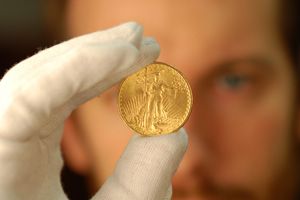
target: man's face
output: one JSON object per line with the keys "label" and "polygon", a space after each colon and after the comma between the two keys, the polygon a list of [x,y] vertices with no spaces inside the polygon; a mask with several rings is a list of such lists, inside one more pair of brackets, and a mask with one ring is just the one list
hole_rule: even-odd
{"label": "man's face", "polygon": [[[71,1],[68,7],[68,35],[73,36],[105,28],[127,21],[137,21],[144,25],[146,35],[154,36],[161,46],[161,55],[159,60],[175,66],[186,76],[193,90],[194,102],[191,116],[185,127],[189,135],[189,148],[174,178],[174,199],[208,199],[212,198],[223,199],[258,199],[277,198],[269,195],[285,188],[281,184],[288,179],[293,155],[293,139],[296,133],[293,124],[295,117],[295,84],[292,68],[280,39],[278,28],[276,24],[277,10],[276,2],[267,0],[253,0],[245,1],[233,0],[215,1],[208,0],[170,1],[147,1],[133,0],[123,1],[111,0],[91,1]],[[93,162],[89,167],[95,177],[95,181],[98,186],[111,174],[116,162],[132,134],[120,117],[116,104],[117,87],[80,107],[75,114],[75,120],[80,129],[87,152]]]}

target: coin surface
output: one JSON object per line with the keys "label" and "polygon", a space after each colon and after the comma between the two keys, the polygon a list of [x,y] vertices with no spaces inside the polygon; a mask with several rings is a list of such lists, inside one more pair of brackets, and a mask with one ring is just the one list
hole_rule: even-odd
{"label": "coin surface", "polygon": [[139,134],[150,136],[172,133],[182,127],[188,118],[191,111],[192,103],[192,94],[190,86],[179,71],[167,64],[158,62],[149,65],[125,79],[121,85],[118,98],[119,109],[123,119],[129,127]]}

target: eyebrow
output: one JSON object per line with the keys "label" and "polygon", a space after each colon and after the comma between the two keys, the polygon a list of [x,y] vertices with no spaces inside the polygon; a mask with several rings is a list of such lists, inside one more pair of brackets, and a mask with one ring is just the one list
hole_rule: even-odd
{"label": "eyebrow", "polygon": [[232,68],[241,64],[249,64],[255,67],[260,68],[260,70],[262,70],[270,73],[274,71],[274,62],[268,59],[260,57],[261,56],[253,56],[249,57],[240,59],[234,59],[226,61],[220,64],[215,66],[216,68],[221,69],[227,69]]}

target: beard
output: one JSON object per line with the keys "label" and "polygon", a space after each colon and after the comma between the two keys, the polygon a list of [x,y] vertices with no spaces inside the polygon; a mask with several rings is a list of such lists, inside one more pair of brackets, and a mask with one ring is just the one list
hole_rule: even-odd
{"label": "beard", "polygon": [[[289,128],[285,133],[288,139],[286,143],[285,156],[280,165],[276,167],[270,165],[270,171],[272,167],[275,171],[270,174],[272,175],[264,185],[260,185],[259,176],[256,180],[257,185],[253,185],[245,183],[235,184],[226,181],[222,182],[217,177],[208,175],[210,174],[208,173],[199,174],[195,176],[202,178],[193,188],[188,188],[184,187],[180,188],[174,188],[173,193],[173,199],[176,200],[259,200],[263,199],[270,200],[288,200],[299,199],[300,179],[300,145],[297,130],[297,126],[296,120],[292,120]],[[254,170],[257,166],[253,166]],[[297,119],[296,117],[292,119]]]}

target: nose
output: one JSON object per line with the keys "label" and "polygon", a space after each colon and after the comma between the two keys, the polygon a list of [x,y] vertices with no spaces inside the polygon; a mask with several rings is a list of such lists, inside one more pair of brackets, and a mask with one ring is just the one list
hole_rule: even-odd
{"label": "nose", "polygon": [[184,75],[187,79],[193,91],[193,105],[192,112],[189,119],[185,126],[187,132],[189,137],[189,143],[187,151],[172,181],[174,193],[178,192],[181,193],[199,193],[199,189],[202,187],[205,175],[208,168],[208,150],[205,137],[206,132],[205,117],[202,112],[203,110],[203,101],[200,95],[201,91],[201,87],[199,87],[199,80],[202,80],[205,71],[201,69],[198,65],[202,65],[202,63],[198,64],[193,63],[189,62],[191,57],[190,54],[185,54],[185,56],[179,56],[171,49],[166,46],[162,43],[164,51],[162,51],[160,56],[160,60],[165,61],[165,60],[170,62],[170,64],[176,64],[176,66]]}
{"label": "nose", "polygon": [[208,132],[209,119],[206,119],[207,116],[204,110],[205,100],[201,97],[200,92],[201,88],[197,87],[196,79],[190,79],[191,88],[193,89],[193,105],[192,112],[185,126],[187,132],[189,137],[189,143],[187,151],[173,179],[173,185],[174,191],[188,192],[199,193],[199,190],[204,186],[204,180],[207,176],[209,172],[210,161],[211,155],[210,142],[209,137],[207,137]]}
{"label": "nose", "polygon": [[189,144],[185,155],[174,177],[172,182],[174,193],[183,193],[181,194],[190,193],[198,193],[200,188],[203,183],[203,176],[205,172],[204,166],[205,160],[205,152],[203,148],[204,146],[199,138],[195,137],[195,133],[191,132],[194,131],[189,128],[191,126],[185,126],[189,136]]}

